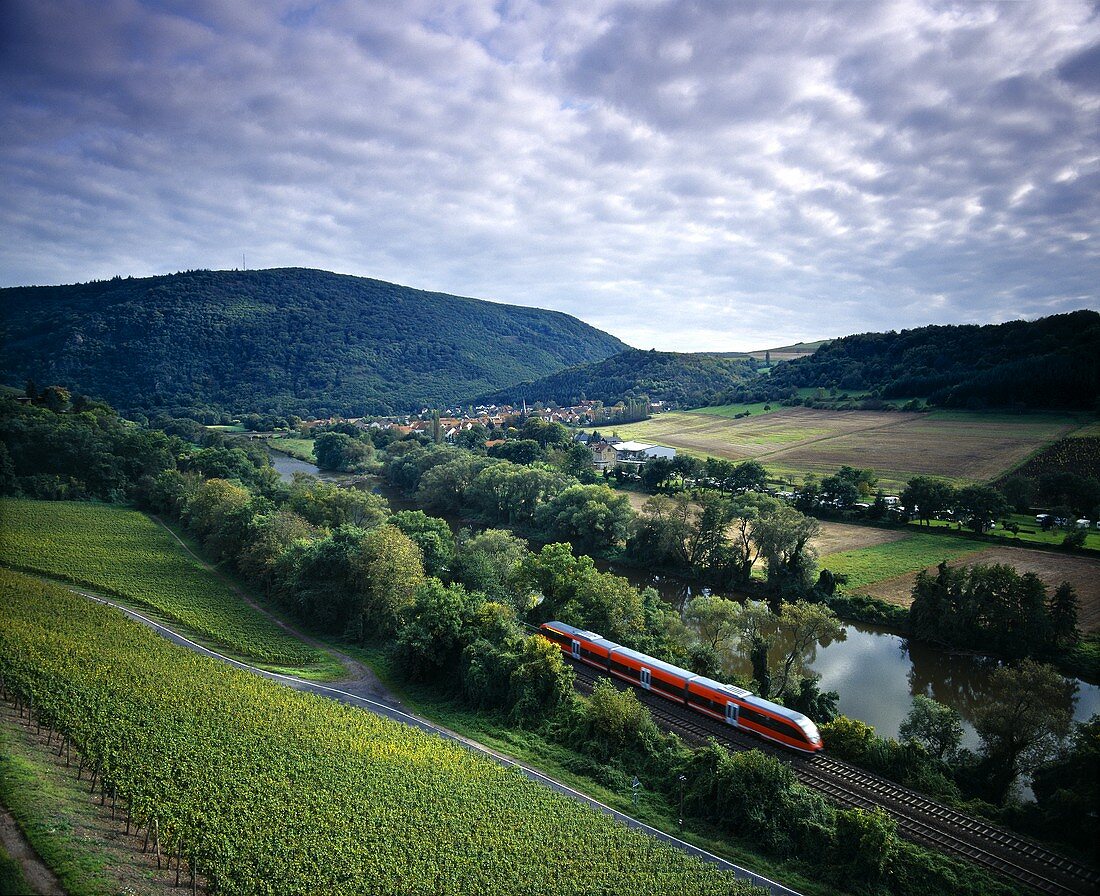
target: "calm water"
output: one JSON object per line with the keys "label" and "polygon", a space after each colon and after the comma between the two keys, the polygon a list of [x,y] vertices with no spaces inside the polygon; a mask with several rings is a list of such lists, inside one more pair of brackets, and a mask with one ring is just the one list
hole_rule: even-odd
{"label": "calm water", "polygon": [[[846,638],[818,648],[805,666],[821,676],[820,689],[837,691],[840,696],[839,707],[842,714],[874,726],[880,737],[896,737],[901,724],[910,709],[913,695],[925,694],[961,712],[966,730],[964,744],[976,748],[978,740],[970,722],[996,662],[972,655],[947,653],[922,645],[909,645],[903,638],[875,627],[855,623],[846,625]],[[597,560],[597,566],[627,577],[635,586],[655,586],[666,601],[678,607],[693,596],[693,588],[670,577],[654,577],[631,568],[619,568]],[[1100,687],[1077,680],[1073,708],[1076,721],[1084,721],[1100,711]],[[288,481],[296,470],[318,476],[317,466],[271,451],[272,460],[280,475]],[[388,499],[395,510],[415,508],[415,504],[394,490],[384,486],[373,489]],[[728,657],[727,664],[731,673],[751,676],[751,667],[744,657]]]}
{"label": "calm water", "polygon": [[321,471],[316,465],[293,457],[287,454],[268,448],[268,454],[274,467],[284,481],[290,482],[295,471],[317,477],[321,476]]}

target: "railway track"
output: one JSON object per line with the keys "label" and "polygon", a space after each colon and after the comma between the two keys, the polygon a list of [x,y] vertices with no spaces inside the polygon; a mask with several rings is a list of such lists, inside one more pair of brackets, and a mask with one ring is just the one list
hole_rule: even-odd
{"label": "railway track", "polygon": [[[841,806],[867,809],[879,807],[895,818],[899,832],[908,839],[964,859],[1012,881],[1051,896],[1095,896],[1100,893],[1100,872],[1053,851],[1037,842],[958,811],[879,776],[824,755],[806,757],[794,754],[701,715],[611,677],[611,681],[622,689],[633,689],[648,707],[659,726],[698,744],[713,739],[733,750],[759,749],[788,763],[800,782],[817,790]],[[578,691],[590,692],[597,679],[610,677],[574,661]]]}

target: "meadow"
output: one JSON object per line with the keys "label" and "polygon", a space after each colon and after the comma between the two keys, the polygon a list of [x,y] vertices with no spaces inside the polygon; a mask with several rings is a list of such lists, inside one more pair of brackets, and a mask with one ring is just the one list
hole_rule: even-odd
{"label": "meadow", "polygon": [[977,543],[954,537],[922,533],[909,535],[893,541],[825,555],[820,558],[820,564],[835,573],[847,576],[845,590],[865,592],[868,586],[937,565],[941,562],[976,554],[982,549]]}
{"label": "meadow", "polygon": [[614,428],[621,437],[664,444],[693,455],[721,457],[736,461],[754,459],[764,464],[773,478],[798,482],[807,474],[830,475],[844,464],[875,471],[883,488],[896,493],[915,475],[937,476],[958,485],[991,480],[1017,465],[1045,445],[1093,423],[1068,414],[989,414],[973,412],[935,411],[930,413],[820,410],[794,406],[734,419],[708,411],[671,412]]}
{"label": "meadow", "polygon": [[273,449],[309,463],[315,463],[314,448],[314,440],[295,438],[288,436],[280,436],[268,439],[267,444]]}
{"label": "meadow", "polygon": [[88,767],[109,775],[109,784],[144,829],[158,831],[164,851],[174,850],[220,896],[315,894],[579,894],[610,892],[638,894],[747,894],[751,889],[727,873],[634,831],[483,756],[435,736],[328,700],[285,688],[177,648],[113,610],[10,571],[0,569],[0,668],[6,689],[34,699],[35,710],[81,749]]}
{"label": "meadow", "polygon": [[306,671],[333,670],[333,660],[282,631],[273,620],[249,606],[231,586],[188,554],[169,531],[140,512],[116,506],[81,502],[60,502],[5,498],[0,501],[0,562],[7,566],[78,584],[155,612],[165,619],[183,625],[203,641],[225,647],[245,659]]}

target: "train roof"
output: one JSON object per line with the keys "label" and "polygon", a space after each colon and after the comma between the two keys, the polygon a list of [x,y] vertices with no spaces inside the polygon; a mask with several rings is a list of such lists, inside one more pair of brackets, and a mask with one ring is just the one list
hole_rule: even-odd
{"label": "train roof", "polygon": [[702,676],[698,675],[692,677],[692,683],[708,687],[712,689],[728,693],[742,699],[751,695],[751,691],[739,687]]}
{"label": "train roof", "polygon": [[617,647],[618,645],[604,639],[602,635],[558,621],[549,621],[543,624],[570,636],[579,635],[587,640],[604,642],[607,645]]}
{"label": "train roof", "polygon": [[615,652],[616,656],[624,656],[632,659],[652,669],[657,669],[686,680],[698,677],[694,673],[653,657],[622,646],[616,646]]}

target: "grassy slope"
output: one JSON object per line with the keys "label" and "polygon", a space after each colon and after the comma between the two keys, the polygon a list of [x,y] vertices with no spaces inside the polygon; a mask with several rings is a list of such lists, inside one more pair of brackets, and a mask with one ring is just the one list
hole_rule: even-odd
{"label": "grassy slope", "polygon": [[179,545],[169,532],[139,512],[111,505],[5,499],[0,502],[0,562],[111,594],[182,626],[203,642],[221,647],[250,661],[290,671],[307,671],[313,677],[338,678],[343,669],[323,652],[308,647],[247,604],[225,581],[202,566]]}

